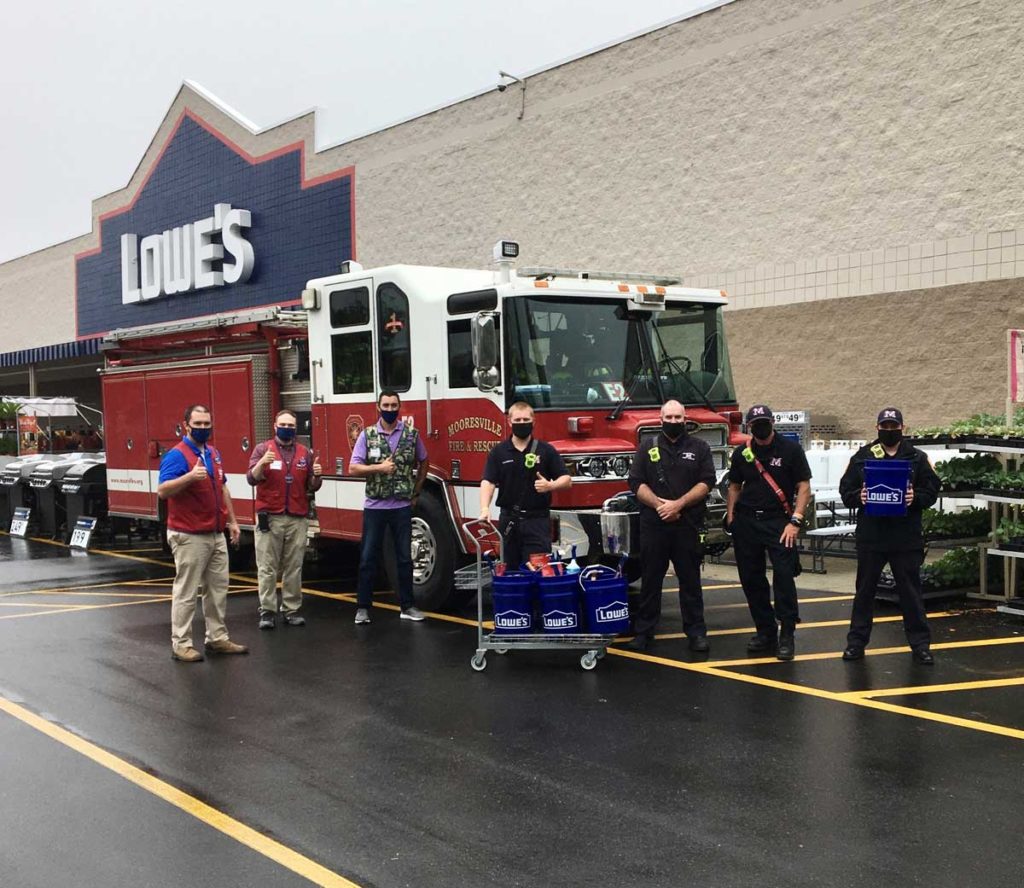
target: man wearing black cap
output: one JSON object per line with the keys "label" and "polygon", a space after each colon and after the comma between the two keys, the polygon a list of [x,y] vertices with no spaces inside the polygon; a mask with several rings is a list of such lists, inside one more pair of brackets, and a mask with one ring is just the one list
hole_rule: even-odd
{"label": "man wearing black cap", "polygon": [[[746,422],[752,436],[750,443],[736,448],[732,455],[729,473],[726,526],[732,536],[739,576],[756,629],[746,648],[751,654],[776,652],[779,660],[792,660],[795,654],[795,627],[799,619],[795,578],[798,568],[796,542],[810,496],[810,467],[799,443],[775,434],[773,411],[766,405],[754,405],[746,413]],[[771,561],[773,572],[771,588],[767,579],[766,552]]]}
{"label": "man wearing black cap", "polygon": [[690,650],[705,655],[709,650],[700,575],[702,552],[700,546],[707,497],[716,480],[713,459],[709,443],[687,433],[684,407],[679,401],[669,400],[661,408],[661,433],[642,441],[633,458],[629,474],[629,485],[640,505],[642,582],[640,599],[634,622],[635,638],[626,646],[633,651],[645,651],[651,646],[655,629],[660,619],[663,583],[670,560],[677,575],[684,633],[688,636]]}
{"label": "man wearing black cap", "polygon": [[[857,562],[856,591],[844,659],[850,661],[862,659],[872,631],[873,605],[879,579],[886,562],[891,567],[903,617],[904,630],[915,661],[927,666],[935,663],[930,648],[930,633],[923,598],[920,570],[924,559],[922,512],[934,504],[938,497],[941,483],[925,453],[903,439],[903,418],[900,409],[890,407],[882,410],[877,417],[878,439],[854,453],[840,483],[840,493],[845,507],[858,509],[856,532]],[[868,500],[868,490],[865,481],[865,463],[872,460],[908,461],[910,473],[906,497],[907,512],[904,516],[868,515],[864,508]]]}

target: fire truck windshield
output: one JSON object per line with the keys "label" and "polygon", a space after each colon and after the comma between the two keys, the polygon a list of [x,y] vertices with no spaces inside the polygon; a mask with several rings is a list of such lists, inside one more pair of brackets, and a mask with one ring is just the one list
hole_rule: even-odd
{"label": "fire truck windshield", "polygon": [[627,407],[660,405],[662,398],[675,398],[688,405],[735,404],[735,396],[724,333],[721,306],[671,302],[662,313],[628,312],[625,300],[531,297],[513,297],[504,302],[506,388],[510,401],[523,400],[538,408],[612,407],[628,396]]}

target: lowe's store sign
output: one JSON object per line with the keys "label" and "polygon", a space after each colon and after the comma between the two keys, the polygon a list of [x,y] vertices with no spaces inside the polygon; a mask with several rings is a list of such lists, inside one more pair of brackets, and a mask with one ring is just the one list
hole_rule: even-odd
{"label": "lowe's store sign", "polygon": [[78,337],[96,336],[118,328],[178,320],[246,308],[297,303],[306,280],[338,271],[341,261],[353,258],[353,170],[349,168],[312,179],[306,179],[303,143],[253,157],[190,112],[184,112],[131,203],[98,217],[99,246],[76,256],[76,300]]}
{"label": "lowe's store sign", "polygon": [[254,263],[254,248],[245,238],[243,231],[251,227],[251,213],[247,210],[232,209],[230,204],[216,204],[213,215],[202,220],[143,238],[141,248],[137,234],[129,233],[121,235],[121,282],[122,302],[126,304],[203,289],[248,281],[252,274]]}

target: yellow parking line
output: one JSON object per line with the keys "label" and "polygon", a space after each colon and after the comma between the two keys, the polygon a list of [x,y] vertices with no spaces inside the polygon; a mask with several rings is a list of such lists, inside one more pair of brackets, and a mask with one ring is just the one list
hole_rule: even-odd
{"label": "yellow parking line", "polygon": [[[807,629],[820,628],[849,627],[849,619],[799,623],[799,632]],[[743,627],[734,629],[710,630],[706,633],[710,636],[723,636],[748,634],[754,632],[754,627]],[[964,612],[958,611],[956,612],[936,612],[928,614],[929,619],[935,619],[962,616]],[[875,617],[873,622],[876,624],[902,621],[902,615]],[[678,639],[686,637],[684,633],[668,633],[655,635],[655,639],[660,640]]]}
{"label": "yellow parking line", "polygon": [[[799,601],[800,605],[842,601],[853,601],[854,595],[839,595],[819,597],[806,597],[800,596]],[[705,605],[705,610],[746,609],[749,607],[746,601],[730,603]]]}
{"label": "yellow parking line", "polygon": [[842,695],[846,698],[871,698],[938,693],[943,693],[981,689],[988,689],[1024,685],[1024,677],[958,682],[938,685],[916,686],[875,690],[846,692]]}
{"label": "yellow parking line", "polygon": [[157,598],[141,599],[103,604],[87,605],[71,605],[61,608],[17,614],[9,614],[0,616],[0,620],[8,620],[29,617],[67,613],[89,610],[105,609],[160,602],[166,602],[170,600],[167,596]]}
{"label": "yellow parking line", "polygon": [[360,888],[357,884],[326,868],[316,862],[209,805],[61,727],[0,696],[0,709],[30,727],[71,749],[173,806],[278,864],[315,884],[329,888]]}

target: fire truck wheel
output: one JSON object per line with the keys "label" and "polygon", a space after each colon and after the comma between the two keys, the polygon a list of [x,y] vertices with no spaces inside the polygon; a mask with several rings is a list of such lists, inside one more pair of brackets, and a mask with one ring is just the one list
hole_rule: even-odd
{"label": "fire truck wheel", "polygon": [[[417,606],[427,610],[439,610],[450,606],[452,601],[456,546],[451,527],[451,523],[443,505],[433,493],[425,491],[417,503],[412,520],[413,591]],[[391,589],[397,589],[398,583],[396,568],[393,559],[384,559],[385,570]]]}

